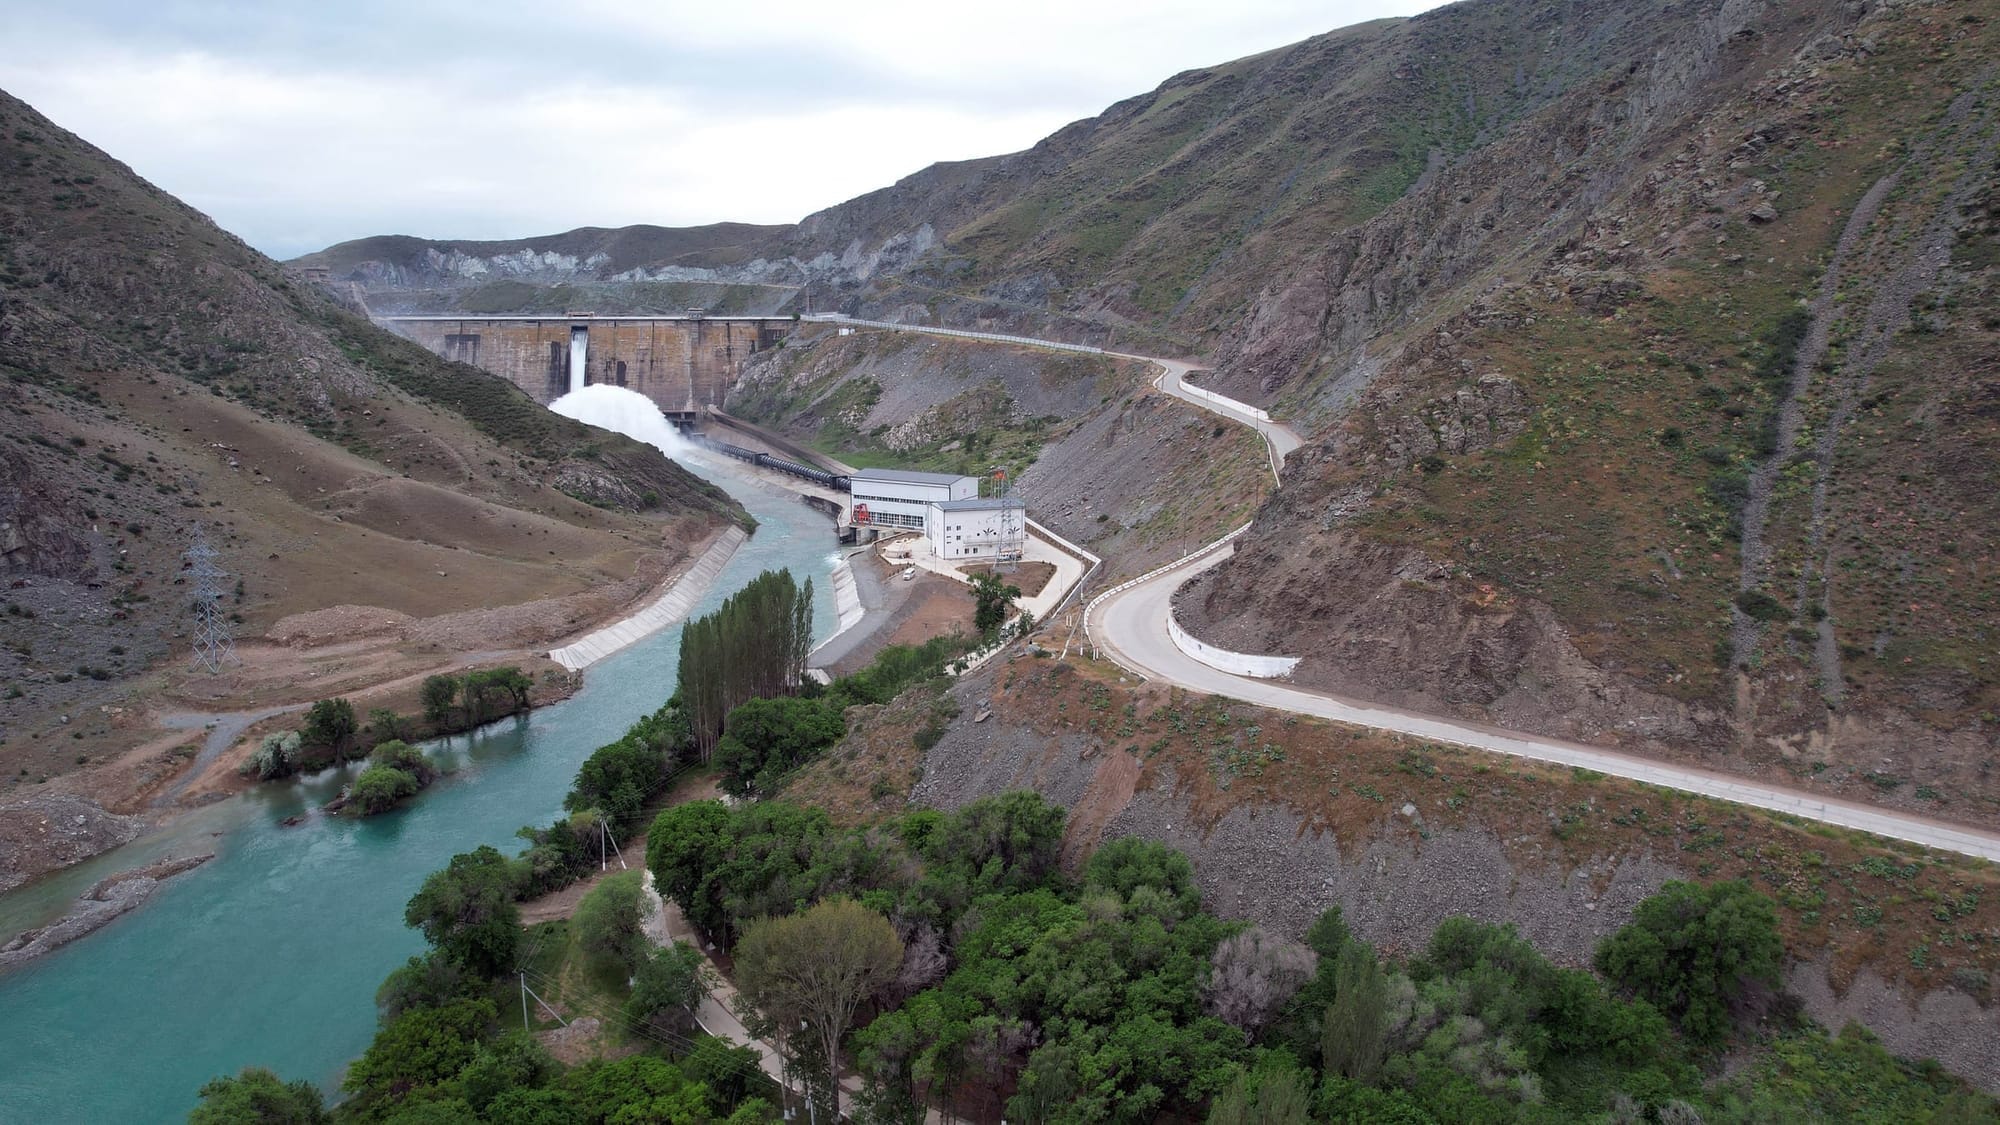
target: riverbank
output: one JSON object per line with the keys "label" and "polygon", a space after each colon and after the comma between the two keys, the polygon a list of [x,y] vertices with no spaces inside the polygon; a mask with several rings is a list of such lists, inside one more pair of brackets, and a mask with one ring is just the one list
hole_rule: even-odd
{"label": "riverbank", "polygon": [[[10,891],[159,831],[185,813],[255,786],[235,772],[266,734],[294,726],[298,714],[319,698],[347,697],[363,721],[372,709],[387,708],[405,716],[421,715],[420,686],[426,677],[514,665],[533,679],[530,709],[567,699],[578,687],[573,671],[547,658],[550,646],[618,627],[660,605],[724,538],[743,539],[741,529],[729,525],[698,542],[686,557],[655,550],[641,557],[626,580],[578,594],[420,618],[368,606],[338,606],[283,618],[261,637],[238,640],[239,663],[215,676],[176,668],[157,672],[135,685],[133,706],[106,710],[132,746],[82,769],[8,792],[0,801],[0,892]],[[641,636],[673,623],[653,620]]]}
{"label": "riverbank", "polygon": [[[678,627],[654,635],[590,668],[571,699],[425,748],[448,773],[403,809],[363,820],[314,814],[357,769],[266,785],[181,813],[171,828],[0,899],[16,929],[45,924],[115,866],[176,852],[215,851],[216,859],[170,882],[145,904],[88,937],[0,977],[0,1002],[11,1018],[0,1022],[0,1104],[23,1119],[153,1121],[183,1119],[203,1081],[255,1064],[335,1089],[341,1069],[366,1047],[377,1025],[372,996],[385,975],[423,947],[422,937],[403,924],[403,904],[449,856],[487,843],[510,853],[521,847],[516,830],[563,816],[562,799],[583,760],[660,706],[676,681]],[[827,522],[795,499],[721,473],[698,470],[740,498],[760,527],[694,611],[699,616],[761,570],[784,568],[816,580],[815,635],[831,634],[834,621],[825,579],[833,551]],[[122,1080],[106,1084],[96,1077],[116,1070]],[[174,732],[195,741],[203,731]]]}
{"label": "riverbank", "polygon": [[213,852],[188,857],[163,860],[104,879],[80,896],[62,918],[46,927],[25,931],[0,946],[0,970],[5,970],[47,954],[97,930],[147,901],[164,881],[214,859]]}

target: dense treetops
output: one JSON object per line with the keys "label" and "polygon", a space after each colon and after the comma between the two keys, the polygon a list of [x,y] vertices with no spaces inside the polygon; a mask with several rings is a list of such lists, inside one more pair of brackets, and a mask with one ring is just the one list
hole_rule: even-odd
{"label": "dense treetops", "polygon": [[[1387,962],[1328,909],[1299,941],[1208,914],[1187,856],[1136,836],[1107,841],[1078,870],[1061,865],[1065,812],[1031,792],[1011,792],[948,811],[918,810],[876,825],[837,830],[825,811],[775,801],[682,803],[657,814],[645,856],[656,886],[702,934],[731,952],[749,1026],[780,1046],[819,1104],[878,1122],[918,1122],[929,1106],[983,1119],[1073,1123],[1206,1119],[1212,1122],[1991,1121],[1995,1106],[1934,1066],[1900,1063],[1858,1029],[1829,1039],[1774,1001],[1781,952],[1772,905],[1745,884],[1668,884],[1597,950],[1598,974],[1554,966],[1510,927],[1449,918],[1418,956]],[[679,1062],[645,1054],[566,1070],[499,1017],[508,975],[525,968],[516,900],[574,879],[608,833],[623,831],[701,742],[679,696],[584,762],[559,818],[512,860],[490,846],[456,856],[411,898],[405,917],[432,945],[383,983],[378,1039],[348,1073],[335,1118],[400,1121],[769,1121],[754,1058],[685,1035],[704,988],[703,958],[690,947],[647,948],[638,872],[608,878],[583,900],[572,923],[576,947],[628,982],[617,1018],[639,1039],[679,1044]],[[749,796],[776,789],[787,771],[841,736],[846,706],[889,698],[910,682],[938,674],[949,648],[892,649],[865,672],[824,689],[788,682],[786,695],[750,697],[724,714],[716,754],[726,789]],[[204,1088],[203,1119],[324,1120],[315,1092],[254,1069]],[[1719,1048],[1741,1046],[1746,1012],[1772,1017],[1746,1078],[1709,1078]],[[402,743],[384,742],[370,771],[422,771],[424,759]],[[858,1071],[865,1091],[851,1106],[832,1082],[837,1070]]]}
{"label": "dense treetops", "polygon": [[728,598],[716,612],[686,623],[681,636],[678,690],[703,761],[715,747],[728,713],[749,700],[793,695],[806,680],[805,663],[811,647],[811,582],[796,583],[789,570],[765,571]]}

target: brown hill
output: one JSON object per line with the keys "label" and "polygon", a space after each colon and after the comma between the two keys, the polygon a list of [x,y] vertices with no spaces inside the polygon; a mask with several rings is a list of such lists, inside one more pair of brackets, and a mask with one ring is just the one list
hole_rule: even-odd
{"label": "brown hill", "polygon": [[[1303,655],[1302,681],[1417,706],[1785,775],[1842,792],[1977,819],[2000,805],[2000,579],[2000,430],[1996,430],[1995,72],[2000,6],[1989,0],[1828,4],[1804,0],[1466,1],[1408,20],[1376,21],[1175,78],[1017,154],[935,166],[760,240],[750,261],[702,275],[715,282],[811,277],[819,307],[1209,356],[1220,389],[1272,407],[1318,440],[1296,455],[1235,560],[1181,600],[1184,624],[1231,648]],[[762,418],[797,404],[802,430],[865,450],[907,421],[870,399],[863,364],[827,364],[822,343],[813,362],[789,355],[746,388]],[[1126,404],[1116,396],[1064,420],[1080,436]],[[1144,512],[1093,489],[1094,514],[1129,524]],[[963,377],[940,366],[935,390],[950,395]],[[1183,458],[1161,473],[1201,472]]]}
{"label": "brown hill", "polygon": [[[221,706],[292,700],[316,692],[308,671],[273,672],[286,650],[255,641],[278,620],[342,605],[377,607],[375,623],[519,603],[544,604],[512,627],[486,630],[483,649],[535,644],[629,600],[740,511],[726,496],[641,444],[553,415],[501,380],[433,356],[377,329],[18,101],[0,94],[0,542],[7,588],[0,592],[0,771],[10,788],[102,759],[148,737],[138,715],[162,691]],[[228,602],[248,657],[245,669],[220,678],[186,676],[188,596],[180,557],[200,523],[236,580]],[[379,634],[366,667],[344,671],[346,686],[405,668],[392,649],[424,646],[415,628]],[[358,653],[367,628],[337,638]],[[453,660],[446,644],[425,660]]]}
{"label": "brown hill", "polygon": [[1302,654],[1301,680],[1380,698],[1705,760],[1945,815],[1989,822],[2000,799],[1998,543],[2000,279],[1995,273],[1995,5],[1968,2],[1822,9],[1815,5],[1724,6],[1706,32],[1631,73],[1602,75],[1421,185],[1366,224],[1301,258],[1267,286],[1245,331],[1218,351],[1223,385],[1322,424],[1234,561],[1182,597],[1183,622],[1206,638],[1244,649]]}

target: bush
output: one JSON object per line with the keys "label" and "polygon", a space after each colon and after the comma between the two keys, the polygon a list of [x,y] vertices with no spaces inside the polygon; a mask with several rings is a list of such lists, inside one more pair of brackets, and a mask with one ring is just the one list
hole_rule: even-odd
{"label": "bush", "polygon": [[370,711],[368,727],[377,741],[406,740],[413,734],[410,721],[390,708],[377,707]]}
{"label": "bush", "polygon": [[383,766],[370,766],[350,785],[344,809],[361,816],[374,815],[388,811],[420,789],[416,777],[402,770]]}
{"label": "bush", "polygon": [[1782,949],[1772,902],[1740,880],[1705,885],[1670,880],[1658,893],[1641,902],[1631,922],[1599,944],[1595,964],[1607,978],[1645,999],[1678,1024],[1689,1040],[1706,1045],[1720,1044],[1731,1027],[1730,1006],[1754,985],[1775,988]]}
{"label": "bush", "polygon": [[1760,622],[1772,622],[1790,618],[1790,612],[1782,602],[1768,593],[1758,590],[1746,590],[1737,595],[1735,603],[1745,614]]}
{"label": "bush", "polygon": [[265,736],[258,748],[245,763],[241,771],[260,780],[272,780],[290,776],[298,771],[300,758],[301,738],[298,732],[282,732]]}
{"label": "bush", "polygon": [[380,767],[398,770],[408,774],[416,781],[419,787],[425,786],[437,776],[437,771],[430,761],[422,752],[400,740],[390,740],[377,745],[369,756],[370,767]]}

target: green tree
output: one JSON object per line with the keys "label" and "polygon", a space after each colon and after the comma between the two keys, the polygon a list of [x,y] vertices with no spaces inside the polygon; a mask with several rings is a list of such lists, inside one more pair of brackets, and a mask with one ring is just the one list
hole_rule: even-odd
{"label": "green tree", "polygon": [[812,582],[798,584],[788,570],[765,571],[726,600],[716,612],[687,623],[682,630],[677,691],[694,736],[697,752],[705,759],[716,748],[727,714],[751,698],[794,695],[806,681],[805,662],[811,647]]}
{"label": "green tree", "polygon": [[[838,1048],[860,1003],[894,978],[904,956],[901,942],[887,918],[851,900],[833,898],[792,916],[760,920],[747,928],[734,950],[737,983],[743,995],[769,1018],[789,1025],[803,1020],[817,1039],[830,1074],[839,1075]],[[833,1112],[840,1112],[837,1082],[831,1092]]]}
{"label": "green tree", "polygon": [[688,922],[704,933],[715,936],[724,933],[727,921],[722,905],[718,875],[729,854],[734,837],[732,812],[718,801],[692,801],[666,809],[656,817],[647,835],[647,863],[660,893],[680,906]]}
{"label": "green tree", "polygon": [[589,953],[614,959],[629,970],[636,962],[644,944],[641,872],[635,870],[615,873],[604,878],[580,901],[573,918],[573,930],[581,947]]}
{"label": "green tree", "polygon": [[499,668],[475,670],[465,674],[458,690],[467,724],[476,727],[492,717],[516,713],[528,707],[533,680],[517,667],[505,666]]}
{"label": "green tree", "polygon": [[386,1022],[414,1008],[438,1007],[458,999],[469,998],[480,986],[463,968],[436,950],[431,950],[420,956],[411,958],[387,977],[377,991],[376,1002],[380,1019]]}
{"label": "green tree", "polygon": [[1382,1064],[1385,1049],[1387,981],[1371,947],[1361,941],[1349,941],[1339,952],[1335,967],[1335,996],[1323,1019],[1321,1044],[1322,1066],[1326,1073],[1368,1083]]}
{"label": "green tree", "polygon": [[691,945],[677,941],[664,948],[653,949],[638,961],[633,976],[633,984],[623,1012],[631,1023],[681,1035],[690,1035],[695,1029],[694,1014],[706,992],[706,963],[700,952]]}
{"label": "green tree", "polygon": [[378,742],[393,740],[406,740],[413,734],[410,721],[390,708],[378,707],[370,710],[368,727]]}
{"label": "green tree", "polygon": [[822,701],[793,697],[751,699],[729,712],[723,734],[714,751],[713,762],[722,770],[721,789],[733,796],[744,797],[768,790],[779,778],[840,739],[845,732],[845,722],[839,708]]}
{"label": "green tree", "polygon": [[1730,1005],[1754,985],[1775,989],[1782,951],[1773,904],[1743,881],[1727,881],[1704,885],[1671,880],[1656,894],[1641,902],[1631,922],[1599,944],[1595,965],[1611,981],[1645,999],[1678,1024],[1688,1039],[1707,1046],[1721,1043],[1731,1027]]}
{"label": "green tree", "polygon": [[513,968],[520,934],[518,909],[514,902],[515,872],[509,861],[490,845],[483,845],[471,853],[456,854],[445,869],[429,876],[405,909],[406,924],[421,930],[433,946],[454,962],[480,976],[490,978]]}
{"label": "green tree", "polygon": [[1104,844],[1093,854],[1085,868],[1084,881],[1086,887],[1109,890],[1128,900],[1139,887],[1150,887],[1172,899],[1177,917],[1184,917],[1199,912],[1201,902],[1191,863],[1183,853],[1167,845],[1135,836],[1116,838]]}
{"label": "green tree", "polygon": [[667,777],[669,764],[692,744],[691,734],[677,698],[632,725],[623,736],[593,752],[580,767],[563,807],[574,813],[597,811],[621,828],[639,814],[647,797]]}
{"label": "green tree", "polygon": [[491,999],[456,1000],[442,1007],[409,1010],[386,1024],[377,1033],[366,1052],[350,1066],[341,1086],[355,1096],[356,1108],[380,1114],[385,1103],[393,1103],[416,1090],[440,1085],[455,1077],[474,1057],[485,1032],[495,1021],[498,1013]]}
{"label": "green tree", "polygon": [[344,809],[360,816],[371,816],[390,811],[407,798],[416,794],[420,787],[415,776],[402,770],[384,766],[370,765],[348,787]]}
{"label": "green tree", "polygon": [[324,1108],[322,1094],[312,1083],[304,1080],[284,1083],[271,1070],[250,1066],[233,1078],[225,1077],[212,1080],[200,1088],[201,1103],[189,1114],[190,1125],[321,1125],[331,1120]]}
{"label": "green tree", "polygon": [[460,683],[457,678],[444,674],[428,676],[423,682],[419,693],[426,719],[435,726],[442,727],[449,725],[453,719],[460,691]]}
{"label": "green tree", "polygon": [[1277,1059],[1253,1070],[1239,1072],[1234,1080],[1211,1104],[1207,1125],[1309,1125],[1314,1121],[1311,1076],[1302,1072],[1282,1054]]}
{"label": "green tree", "polygon": [[[697,1038],[695,1048],[678,1062],[684,1073],[707,1087],[712,1112],[718,1117],[733,1110],[740,1113],[747,1108],[757,1111],[765,1106],[757,1095],[775,1091],[775,1084],[762,1072],[759,1054],[753,1047],[731,1046],[728,1041],[710,1036]],[[748,1120],[765,1120],[750,1116]]]}
{"label": "green tree", "polygon": [[1057,869],[1064,828],[1065,810],[1044,800],[1034,791],[1018,790],[969,802],[954,813],[934,839],[925,857],[946,871],[945,877],[978,884],[978,889],[1022,889],[1039,884]]}
{"label": "green tree", "polygon": [[1003,623],[1014,599],[1020,597],[1022,592],[1018,587],[1006,582],[995,573],[973,574],[969,583],[975,602],[974,627],[981,635],[993,633]]}
{"label": "green tree", "polygon": [[490,1119],[513,1121],[518,1118],[493,1113],[490,1108],[503,1094],[516,1089],[532,1089],[543,1086],[559,1073],[560,1067],[546,1049],[524,1030],[514,1029],[479,1044],[471,1059],[456,1076],[452,1084],[457,1093],[476,1111],[487,1114]]}
{"label": "green tree", "polygon": [[301,733],[303,742],[308,745],[328,750],[336,762],[342,760],[351,745],[358,728],[355,712],[350,702],[343,698],[318,700],[307,711]]}
{"label": "green tree", "polygon": [[562,1087],[575,1098],[585,1121],[656,1123],[663,1125],[707,1125],[712,1120],[709,1090],[671,1063],[652,1055],[636,1055],[617,1060],[588,1062],[570,1071],[562,1080]]}

